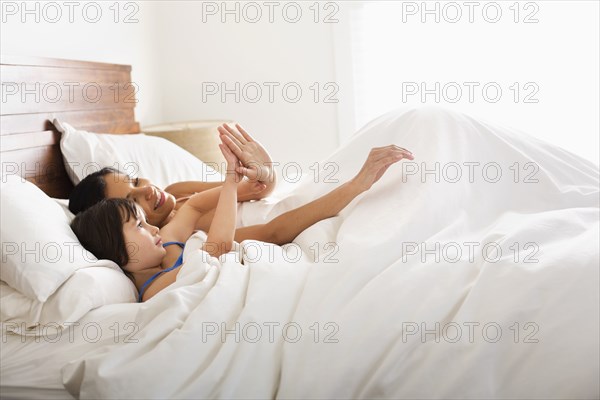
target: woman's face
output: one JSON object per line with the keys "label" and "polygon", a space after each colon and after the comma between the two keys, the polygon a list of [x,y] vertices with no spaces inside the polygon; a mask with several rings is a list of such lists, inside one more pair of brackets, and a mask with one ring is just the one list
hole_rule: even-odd
{"label": "woman's face", "polygon": [[175,199],[173,195],[163,191],[151,183],[149,180],[141,178],[131,178],[127,174],[117,173],[110,173],[103,176],[106,185],[105,192],[106,198],[122,198],[131,199],[143,209],[149,224],[161,227],[164,222],[174,209],[175,205]]}

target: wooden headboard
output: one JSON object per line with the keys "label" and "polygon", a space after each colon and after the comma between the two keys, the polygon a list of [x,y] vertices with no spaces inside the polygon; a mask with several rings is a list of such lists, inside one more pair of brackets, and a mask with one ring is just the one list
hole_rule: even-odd
{"label": "wooden headboard", "polygon": [[141,131],[134,115],[136,85],[131,82],[131,66],[114,64],[49,58],[2,55],[0,60],[2,93],[2,107],[0,111],[0,150],[2,173],[18,175],[34,183],[50,196],[57,198],[67,198],[73,187],[65,169],[59,145],[60,135],[51,122],[55,117],[77,128],[95,132],[129,134]]}

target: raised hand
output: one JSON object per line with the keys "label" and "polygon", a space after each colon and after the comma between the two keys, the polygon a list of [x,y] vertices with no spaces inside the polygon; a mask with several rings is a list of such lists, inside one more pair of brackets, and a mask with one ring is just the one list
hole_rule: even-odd
{"label": "raised hand", "polygon": [[243,177],[242,173],[237,170],[240,166],[240,162],[237,156],[232,152],[228,146],[223,143],[220,143],[219,147],[224,157],[227,162],[227,168],[226,179],[233,179],[236,183],[240,183],[242,181]]}
{"label": "raised hand", "polygon": [[411,152],[395,145],[389,145],[384,147],[374,148],[371,150],[363,166],[356,176],[351,180],[361,191],[365,191],[371,188],[372,185],[379,180],[391,165],[403,159],[413,160],[414,158]]}
{"label": "raised hand", "polygon": [[243,165],[239,166],[236,170],[245,176],[251,181],[257,181],[265,183],[274,181],[274,175],[272,167],[272,160],[265,148],[260,143],[255,140],[238,124],[236,124],[237,131],[225,124],[217,128],[219,132],[221,140],[237,157]]}

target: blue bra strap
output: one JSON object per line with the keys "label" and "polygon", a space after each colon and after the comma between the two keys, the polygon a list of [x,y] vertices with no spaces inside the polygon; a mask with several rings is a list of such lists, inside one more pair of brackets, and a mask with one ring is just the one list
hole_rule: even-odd
{"label": "blue bra strap", "polygon": [[163,243],[163,247],[165,247],[172,244],[176,244],[180,246],[182,248],[184,248],[185,244],[181,242],[173,241],[169,242]]}
{"label": "blue bra strap", "polygon": [[[183,262],[183,250],[180,255],[172,267],[166,269],[156,273],[147,280],[142,286],[139,293],[138,302],[142,302],[143,293],[144,293],[146,289],[159,275],[163,273],[168,272],[180,266]],[[172,241],[163,244],[163,248],[169,245],[176,244],[184,250],[185,244],[181,242]]]}

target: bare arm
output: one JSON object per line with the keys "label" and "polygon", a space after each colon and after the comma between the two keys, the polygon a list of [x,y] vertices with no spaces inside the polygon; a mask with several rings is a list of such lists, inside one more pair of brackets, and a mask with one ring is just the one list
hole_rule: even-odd
{"label": "bare arm", "polygon": [[[306,228],[319,221],[336,215],[344,208],[358,195],[370,189],[373,184],[379,180],[389,167],[402,159],[414,160],[414,156],[407,150],[394,145],[372,149],[365,163],[355,177],[327,194],[305,205],[281,215],[266,224],[246,227],[234,231],[236,213],[234,184],[226,182],[209,233],[209,239],[205,245],[210,244],[204,249],[212,255],[221,255],[217,251],[227,250],[227,246],[219,247],[219,243],[227,243],[231,246],[234,233],[235,240],[256,239],[279,244],[289,243]],[[144,302],[165,287],[176,281],[177,269],[161,275],[148,289],[143,296]],[[201,195],[207,195],[205,192],[194,196],[190,206],[196,205],[202,209],[203,200]],[[211,253],[209,247],[213,247],[217,252]],[[168,225],[160,231],[165,239],[164,231]],[[231,181],[233,175],[229,173],[228,177]],[[202,211],[197,211],[198,215],[202,215]],[[167,265],[172,265],[174,259]]]}
{"label": "bare arm", "polygon": [[222,182],[212,182],[190,181],[184,181],[180,182],[176,182],[163,189],[177,198],[190,196],[196,193],[222,186]]}
{"label": "bare arm", "polygon": [[208,232],[207,240],[203,245],[203,249],[213,256],[217,257],[222,254],[229,252],[233,245],[235,231],[237,207],[236,208],[237,200],[236,188],[237,184],[234,180],[236,178],[228,176],[223,186],[210,228]]}
{"label": "bare arm", "polygon": [[[216,187],[193,195],[182,205],[172,219],[166,225],[161,228],[160,233],[164,242],[173,241],[185,242],[193,233],[196,229],[197,220],[213,209],[208,205],[217,203],[221,193],[222,187]],[[167,268],[174,263],[177,258],[179,253],[173,250],[169,247],[167,250],[167,256],[163,259],[162,264],[163,268]]]}
{"label": "bare arm", "polygon": [[373,184],[378,181],[390,166],[404,158],[412,160],[414,156],[409,151],[394,145],[372,149],[362,168],[354,178],[321,197],[298,208],[285,213],[263,225],[258,225],[241,228],[236,231],[235,241],[241,242],[246,239],[256,239],[270,242],[281,245],[289,243],[304,230],[323,219],[335,216],[360,194],[370,189]]}
{"label": "bare arm", "polygon": [[[194,195],[194,194],[221,187],[224,184],[221,182],[183,181],[174,183],[165,188],[165,191],[173,195],[177,199]],[[267,185],[259,182],[251,182],[247,180],[243,180],[237,187],[237,200],[242,202],[252,200],[258,200],[267,196],[270,191],[267,191]],[[211,209],[216,207],[218,199],[218,196],[213,203],[206,205]]]}
{"label": "bare arm", "polygon": [[219,146],[227,162],[227,169],[225,181],[223,185],[213,219],[212,220],[208,234],[207,240],[203,245],[203,250],[216,257],[222,254],[229,252],[233,246],[236,223],[237,205],[237,187],[239,182],[243,179],[243,175],[235,170],[240,164],[238,157],[224,144],[220,144]]}
{"label": "bare arm", "polygon": [[[175,215],[160,231],[163,242],[176,241],[185,243],[194,231],[197,220],[210,210],[205,205],[219,199],[222,187],[214,187],[214,188],[192,195],[182,207],[178,211]],[[151,298],[163,289],[175,282],[180,269],[175,269],[170,271],[162,273],[159,277],[148,286],[142,297],[142,302]],[[161,263],[162,268],[166,269],[173,265],[181,253],[181,249],[177,246],[171,245],[166,248],[167,252]],[[207,250],[212,255],[216,254]],[[230,189],[224,191],[227,192],[232,190]]]}
{"label": "bare arm", "polygon": [[[230,251],[232,247],[235,229],[236,209],[236,198],[237,184],[234,177],[227,176],[222,188],[214,188],[192,196],[182,207],[171,221],[161,229],[161,235],[165,241],[176,241],[185,242],[193,232],[196,219],[205,214],[203,205],[205,198],[215,196],[219,198],[214,218],[208,233],[208,239],[201,248],[212,256],[217,257]],[[142,297],[142,301],[146,301],[168,286],[175,282],[180,269],[174,269],[160,275],[155,281],[150,284]],[[173,264],[179,256],[179,247],[173,246],[176,250],[169,251],[163,260],[162,267],[167,268]]]}
{"label": "bare arm", "polygon": [[[166,240],[186,241],[193,232],[199,219],[216,205],[215,213],[208,231],[207,241],[202,248],[214,257],[230,251],[233,245],[237,208],[237,187],[243,176],[235,170],[239,164],[239,159],[222,143],[220,147],[228,163],[226,177],[222,187],[216,187],[194,195],[180,208],[171,221],[162,228],[161,233]],[[169,263],[169,255],[163,260],[163,264]]]}

